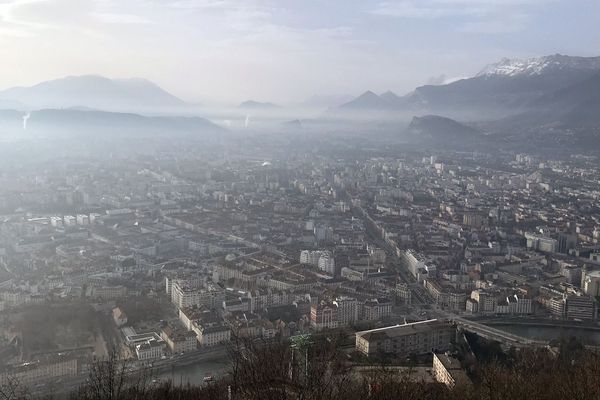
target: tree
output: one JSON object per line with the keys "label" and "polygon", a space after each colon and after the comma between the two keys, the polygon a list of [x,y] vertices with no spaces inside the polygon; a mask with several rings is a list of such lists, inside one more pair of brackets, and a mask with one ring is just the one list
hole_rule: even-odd
{"label": "tree", "polygon": [[133,400],[142,399],[146,399],[151,390],[151,373],[150,369],[144,368],[132,372],[128,371],[127,362],[120,358],[116,349],[112,349],[106,358],[95,362],[90,367],[87,383],[71,396],[73,400],[77,399],[86,400],[116,400],[129,399]]}
{"label": "tree", "polygon": [[0,400],[25,400],[30,398],[27,389],[23,386],[22,386],[17,378],[13,376],[7,376],[4,380],[0,385]]}

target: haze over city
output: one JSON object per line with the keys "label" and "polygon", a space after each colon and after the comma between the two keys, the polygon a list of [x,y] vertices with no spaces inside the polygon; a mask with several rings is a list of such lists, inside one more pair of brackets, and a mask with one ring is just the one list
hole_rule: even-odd
{"label": "haze over city", "polygon": [[583,0],[344,0],[0,0],[0,400],[552,400],[600,398],[600,71],[599,1]]}

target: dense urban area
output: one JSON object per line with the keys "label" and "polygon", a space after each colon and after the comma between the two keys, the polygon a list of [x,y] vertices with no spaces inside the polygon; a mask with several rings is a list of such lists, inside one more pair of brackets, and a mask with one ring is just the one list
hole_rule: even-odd
{"label": "dense urban area", "polygon": [[[8,160],[0,177],[0,264],[0,384],[15,382],[34,393],[71,391],[88,382],[94,363],[112,356],[125,361],[130,373],[151,367],[154,380],[207,385],[228,373],[228,348],[241,340],[288,345],[309,365],[308,349],[323,337],[334,337],[352,377],[365,376],[382,362],[409,373],[414,381],[439,382],[449,388],[470,383],[469,360],[490,349],[558,349],[557,341],[516,331],[509,327],[597,330],[597,299],[600,294],[600,166],[597,155],[555,153],[554,157],[523,153],[434,150],[408,146],[392,148],[377,139],[364,148],[351,141],[322,140],[309,145],[282,146],[282,139],[265,136],[222,146],[171,148],[172,143],[152,152],[109,154],[102,151],[83,157],[68,149],[55,158],[47,155],[36,161]],[[179,369],[204,364],[201,376],[177,378]],[[589,352],[600,342],[581,339]]]}
{"label": "dense urban area", "polygon": [[600,400],[600,0],[0,0],[0,400]]}

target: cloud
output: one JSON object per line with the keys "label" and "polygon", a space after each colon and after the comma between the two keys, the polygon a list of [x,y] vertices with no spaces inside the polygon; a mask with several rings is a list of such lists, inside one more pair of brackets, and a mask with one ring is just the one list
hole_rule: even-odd
{"label": "cloud", "polygon": [[[123,7],[113,0],[7,0],[0,3],[0,33],[20,37],[36,36],[46,30],[63,31],[67,32],[74,31],[93,36],[102,36],[101,24],[143,24],[151,22],[142,15],[122,11]],[[133,4],[135,0],[127,3]]]}
{"label": "cloud", "polygon": [[440,74],[442,75],[430,77],[427,81],[425,85],[435,85],[433,86],[444,85],[449,84],[460,80],[469,78],[469,76],[465,75],[449,77],[444,74]]}
{"label": "cloud", "polygon": [[510,18],[503,18],[499,16],[492,16],[484,20],[476,21],[470,21],[466,23],[458,28],[460,32],[480,34],[502,34],[520,32],[525,28],[529,20],[529,16],[522,13],[513,13]]}
{"label": "cloud", "polygon": [[93,15],[99,22],[111,24],[148,24],[152,22],[150,20],[142,16],[132,14],[116,13],[94,13]]}
{"label": "cloud", "polygon": [[183,9],[229,9],[234,8],[237,6],[244,6],[244,2],[232,0],[178,0],[174,1],[165,3],[169,7]]}
{"label": "cloud", "polygon": [[396,2],[381,2],[374,9],[370,10],[371,14],[380,16],[410,19],[422,19],[426,20],[451,19],[456,21],[456,30],[460,32],[489,34],[517,32],[523,29],[527,22],[530,14],[535,7],[545,5],[556,0],[418,0],[403,0]]}
{"label": "cloud", "polygon": [[374,9],[370,11],[373,14],[382,16],[393,17],[417,19],[436,19],[445,17],[477,14],[482,12],[478,7],[457,7],[434,1],[400,1],[398,2],[385,2],[381,3]]}
{"label": "cloud", "polygon": [[64,26],[68,26],[75,22],[79,22],[82,16],[87,15],[93,8],[93,2],[86,0],[17,0],[8,4],[3,13],[7,20],[19,25],[42,29],[43,28],[60,28]]}

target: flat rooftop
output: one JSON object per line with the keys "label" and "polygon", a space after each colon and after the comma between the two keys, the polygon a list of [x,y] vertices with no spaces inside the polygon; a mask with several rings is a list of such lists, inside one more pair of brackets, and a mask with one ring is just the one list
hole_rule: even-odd
{"label": "flat rooftop", "polygon": [[443,327],[450,327],[450,324],[445,320],[432,319],[430,320],[418,321],[413,323],[401,324],[364,331],[356,332],[356,337],[362,337],[366,339],[374,338],[380,336],[395,337],[408,335],[420,332],[429,331],[434,328]]}

